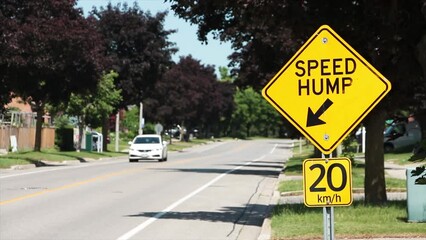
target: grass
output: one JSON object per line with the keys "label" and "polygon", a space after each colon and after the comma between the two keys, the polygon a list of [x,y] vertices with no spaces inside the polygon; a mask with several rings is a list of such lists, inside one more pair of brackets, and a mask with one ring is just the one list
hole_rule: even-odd
{"label": "grass", "polygon": [[406,152],[404,153],[389,153],[385,154],[385,161],[390,162],[401,165],[409,164],[413,162],[421,161],[423,159],[415,159],[412,153],[410,152]]}
{"label": "grass", "polygon": [[[122,152],[126,151],[129,147],[128,141],[124,140],[120,140],[118,144],[118,152]],[[108,145],[107,143],[107,147],[108,151],[115,151],[115,141],[113,138],[112,140]]]}
{"label": "grass", "polygon": [[80,151],[82,152],[71,151],[61,152],[54,149],[45,149],[40,152],[28,151],[12,153],[2,156],[0,156],[0,168],[8,168],[14,165],[30,164],[34,164],[37,166],[41,166],[46,165],[40,161],[47,161],[60,162],[64,161],[71,160],[85,161],[89,159],[97,159],[114,157],[126,155],[124,153],[110,152],[104,152],[100,153],[96,152],[90,152]]}
{"label": "grass", "polygon": [[205,144],[211,141],[212,140],[204,139],[194,139],[188,142],[181,142],[175,139],[173,139],[171,145],[169,140],[168,150],[171,151],[181,151],[187,148],[190,148],[197,145]]}
{"label": "grass", "polygon": [[[407,223],[407,210],[406,201],[390,201],[385,205],[380,207],[376,206],[365,206],[364,202],[354,201],[351,206],[334,208],[334,221],[335,235],[337,239],[352,238],[395,237],[426,237],[426,227],[425,223]],[[323,208],[309,208],[302,204],[283,204],[275,207],[272,216],[271,226],[274,240],[283,239],[323,239]],[[288,160],[284,172],[286,176],[302,176],[302,164],[303,160],[312,156],[313,152],[313,147],[308,145],[303,148],[302,152],[299,152],[299,147],[294,148],[294,157]],[[358,188],[361,192],[364,187],[364,171],[365,163],[356,160],[352,167],[352,180],[354,193]],[[303,185],[302,180],[297,180],[282,181],[279,185],[278,189],[281,193],[285,192],[290,195],[303,195]],[[412,157],[412,153],[391,153],[385,155],[385,161],[396,163],[401,165],[410,163]],[[386,177],[386,184],[388,191],[404,189],[405,192],[406,184],[405,180]]]}
{"label": "grass", "polygon": [[287,161],[285,165],[286,165],[285,170],[285,174],[289,176],[302,175],[302,163],[305,159],[310,158],[311,158],[313,154],[314,148],[312,145],[308,144],[309,145],[305,145],[302,147],[302,151],[300,151],[299,146],[294,147],[293,152],[294,152],[294,156]]}
{"label": "grass", "polygon": [[[335,236],[337,239],[350,238],[366,238],[392,236],[393,237],[426,237],[426,231],[425,224],[419,223],[406,223],[406,201],[393,201],[382,207],[366,206],[361,202],[356,201],[350,207],[334,207],[334,220]],[[286,204],[280,205],[274,209],[272,220],[273,239],[322,239],[323,235],[323,208],[309,208],[302,204]]]}

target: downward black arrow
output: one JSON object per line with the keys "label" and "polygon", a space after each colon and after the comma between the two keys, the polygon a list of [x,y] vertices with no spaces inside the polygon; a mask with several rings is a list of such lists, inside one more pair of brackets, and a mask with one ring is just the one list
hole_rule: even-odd
{"label": "downward black arrow", "polygon": [[313,112],[309,106],[308,110],[307,119],[307,123],[306,127],[309,127],[324,124],[326,123],[318,118],[334,103],[329,99],[327,98],[323,104],[321,106],[316,113],[313,113]]}

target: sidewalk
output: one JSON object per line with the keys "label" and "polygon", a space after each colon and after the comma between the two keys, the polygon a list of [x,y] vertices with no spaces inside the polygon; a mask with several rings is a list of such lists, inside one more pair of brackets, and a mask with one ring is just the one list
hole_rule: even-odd
{"label": "sidewalk", "polygon": [[385,173],[391,177],[393,178],[402,179],[406,179],[406,169],[413,168],[415,168],[426,164],[426,162],[416,162],[418,163],[413,163],[405,165],[400,165],[392,163],[385,163]]}

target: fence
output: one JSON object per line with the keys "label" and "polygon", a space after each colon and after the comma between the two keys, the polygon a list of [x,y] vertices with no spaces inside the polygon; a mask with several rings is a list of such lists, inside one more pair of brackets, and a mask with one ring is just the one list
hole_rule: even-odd
{"label": "fence", "polygon": [[[7,115],[0,115],[0,150],[4,151],[8,151],[11,147],[11,136],[15,136],[17,141],[17,148],[19,151],[26,150],[30,150],[34,148],[35,142],[35,113],[30,113],[12,112]],[[55,145],[54,141],[55,139],[55,128],[49,127],[42,128],[41,144],[41,148],[53,148]]]}
{"label": "fence", "polygon": [[[4,126],[0,126],[0,149],[5,149],[7,152],[11,146],[10,142],[11,136],[16,136],[17,142],[17,146],[18,150],[29,150],[34,148],[35,142],[35,128],[19,128],[11,126],[7,126],[3,125]],[[53,148],[55,144],[54,142],[55,136],[55,128],[43,128],[42,131],[41,148]]]}

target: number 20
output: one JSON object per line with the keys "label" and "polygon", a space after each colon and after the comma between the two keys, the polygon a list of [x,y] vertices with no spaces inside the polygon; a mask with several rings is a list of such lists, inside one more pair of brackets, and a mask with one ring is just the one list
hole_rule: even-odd
{"label": "number 20", "polygon": [[[325,192],[327,188],[323,187],[318,187],[318,185],[323,179],[326,174],[327,176],[327,184],[330,189],[334,191],[340,191],[344,189],[347,183],[347,173],[343,165],[338,163],[335,163],[331,164],[327,171],[324,166],[325,165],[318,164],[314,164],[308,169],[312,170],[316,168],[320,169],[320,173],[318,177],[315,181],[310,187],[310,191],[313,192]],[[340,185],[341,186],[335,186],[335,184],[333,181],[332,177],[332,173],[335,168],[341,169],[340,170],[342,174],[342,181]]]}

